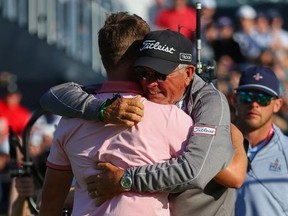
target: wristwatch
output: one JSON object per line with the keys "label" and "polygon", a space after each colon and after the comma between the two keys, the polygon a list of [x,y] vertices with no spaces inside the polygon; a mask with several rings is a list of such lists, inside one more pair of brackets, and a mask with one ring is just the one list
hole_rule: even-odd
{"label": "wristwatch", "polygon": [[129,173],[126,171],[123,175],[120,180],[120,184],[123,190],[126,191],[130,191],[132,188],[132,183],[133,185],[132,179]]}

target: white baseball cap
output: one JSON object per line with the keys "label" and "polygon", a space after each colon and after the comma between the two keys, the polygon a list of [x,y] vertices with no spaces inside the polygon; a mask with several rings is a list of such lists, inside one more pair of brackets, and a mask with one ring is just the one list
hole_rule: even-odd
{"label": "white baseball cap", "polygon": [[216,7],[216,1],[214,0],[202,0],[200,1],[203,7],[206,8],[211,9],[215,9]]}
{"label": "white baseball cap", "polygon": [[252,6],[248,5],[242,5],[238,10],[237,15],[239,18],[254,19],[256,16],[257,15],[255,10]]}

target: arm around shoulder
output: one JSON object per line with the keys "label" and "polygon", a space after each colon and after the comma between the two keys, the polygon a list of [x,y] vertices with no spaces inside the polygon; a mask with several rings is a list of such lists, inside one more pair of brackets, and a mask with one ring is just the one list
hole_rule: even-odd
{"label": "arm around shoulder", "polygon": [[64,83],[50,88],[47,92],[44,93],[40,99],[40,104],[43,110],[59,115],[69,117],[74,117],[83,118],[87,120],[97,120],[100,107],[103,101],[96,99],[93,94],[88,94],[84,89],[84,87],[76,83],[72,82],[67,82],[69,83]]}
{"label": "arm around shoulder", "polygon": [[244,182],[245,180],[248,162],[247,156],[246,153],[244,146],[244,139],[242,134],[235,125],[231,124],[231,128],[232,142],[234,149],[234,155],[231,161],[227,167],[216,175],[214,179],[217,182],[227,187],[236,188],[240,188]]}

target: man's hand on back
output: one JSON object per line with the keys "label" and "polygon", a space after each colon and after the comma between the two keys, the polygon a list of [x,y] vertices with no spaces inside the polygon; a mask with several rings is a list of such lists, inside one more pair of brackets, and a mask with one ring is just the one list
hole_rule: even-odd
{"label": "man's hand on back", "polygon": [[99,163],[95,166],[97,170],[101,170],[102,172],[92,176],[90,176],[86,179],[87,189],[88,192],[91,198],[96,199],[96,205],[99,206],[105,202],[106,201],[111,199],[115,196],[119,195],[120,194],[124,191],[119,182],[125,171],[109,163]]}
{"label": "man's hand on back", "polygon": [[110,105],[105,109],[103,118],[104,122],[114,124],[123,124],[131,127],[140,122],[144,114],[144,106],[140,100],[142,96],[138,96],[134,98],[120,98],[116,100]]}

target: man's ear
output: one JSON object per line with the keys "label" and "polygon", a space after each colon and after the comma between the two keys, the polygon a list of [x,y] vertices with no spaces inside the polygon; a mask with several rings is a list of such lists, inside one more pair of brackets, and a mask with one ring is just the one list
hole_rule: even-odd
{"label": "man's ear", "polygon": [[279,98],[275,99],[274,107],[273,108],[273,112],[276,113],[280,110],[283,104],[283,99],[282,98]]}
{"label": "man's ear", "polygon": [[195,71],[195,67],[193,65],[189,65],[188,67],[187,65],[185,72],[186,72],[186,76],[185,83],[187,86],[189,85],[194,75]]}

